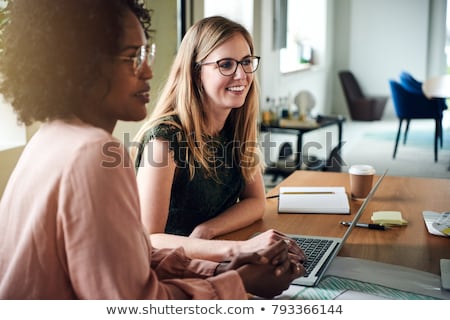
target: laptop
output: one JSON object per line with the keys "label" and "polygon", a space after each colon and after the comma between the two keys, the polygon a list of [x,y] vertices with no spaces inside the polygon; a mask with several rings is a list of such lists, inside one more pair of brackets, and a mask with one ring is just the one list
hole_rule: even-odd
{"label": "laptop", "polygon": [[379,177],[366,198],[355,215],[351,223],[342,238],[330,237],[325,237],[289,234],[289,236],[296,241],[299,246],[303,249],[308,259],[304,265],[306,269],[305,275],[294,280],[291,284],[312,287],[317,285],[333,260],[337,255],[345,243],[362,214],[369,201],[371,200],[381,182],[386,175],[388,170],[386,170],[383,175]]}

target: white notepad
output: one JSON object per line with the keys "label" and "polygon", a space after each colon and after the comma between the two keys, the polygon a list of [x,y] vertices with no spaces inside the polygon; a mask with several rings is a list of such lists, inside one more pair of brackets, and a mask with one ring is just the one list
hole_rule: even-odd
{"label": "white notepad", "polygon": [[280,187],[278,213],[315,213],[338,214],[350,214],[350,207],[348,198],[344,187]]}

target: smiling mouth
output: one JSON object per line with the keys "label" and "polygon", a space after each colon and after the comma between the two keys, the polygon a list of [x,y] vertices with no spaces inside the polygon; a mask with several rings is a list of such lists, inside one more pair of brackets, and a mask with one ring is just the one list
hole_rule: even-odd
{"label": "smiling mouth", "polygon": [[146,104],[150,101],[150,95],[149,91],[142,91],[137,93],[136,92],[135,97],[138,99],[143,103]]}
{"label": "smiling mouth", "polygon": [[136,94],[136,96],[149,97],[149,95],[150,95],[148,91],[144,92],[141,92]]}
{"label": "smiling mouth", "polygon": [[136,96],[141,97],[148,98],[150,94],[150,86],[146,86],[148,87],[142,88],[144,89],[140,91],[135,94]]}
{"label": "smiling mouth", "polygon": [[244,91],[245,87],[246,86],[232,86],[234,87],[230,87],[226,88],[227,91],[240,92]]}

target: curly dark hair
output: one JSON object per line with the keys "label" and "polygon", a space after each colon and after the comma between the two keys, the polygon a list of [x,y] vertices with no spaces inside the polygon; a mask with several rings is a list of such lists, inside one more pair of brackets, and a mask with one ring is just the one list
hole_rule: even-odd
{"label": "curly dark hair", "polygon": [[9,0],[7,11],[8,22],[1,31],[3,49],[0,53],[0,92],[7,101],[11,103],[18,116],[18,121],[27,124],[37,121],[44,121],[53,119],[70,117],[83,101],[86,91],[95,80],[102,76],[101,62],[117,54],[123,31],[122,19],[127,10],[131,10],[139,20],[148,39],[150,30],[150,11],[146,9],[140,0]]}

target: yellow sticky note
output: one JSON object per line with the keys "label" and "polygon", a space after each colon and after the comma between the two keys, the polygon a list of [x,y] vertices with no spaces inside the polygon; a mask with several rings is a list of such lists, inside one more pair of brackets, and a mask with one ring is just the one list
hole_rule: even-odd
{"label": "yellow sticky note", "polygon": [[371,219],[375,224],[388,225],[396,225],[400,226],[405,225],[408,223],[405,219],[404,220],[400,211],[375,211],[377,212],[373,212]]}

